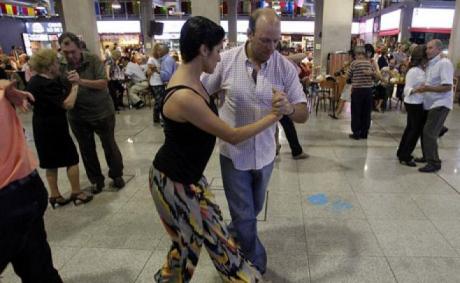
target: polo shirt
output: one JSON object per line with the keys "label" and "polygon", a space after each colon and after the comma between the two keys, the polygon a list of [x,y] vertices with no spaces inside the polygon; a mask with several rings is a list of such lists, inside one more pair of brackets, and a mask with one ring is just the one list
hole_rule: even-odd
{"label": "polo shirt", "polygon": [[[74,108],[68,111],[68,118],[72,120],[77,120],[92,121],[99,120],[114,114],[115,112],[114,106],[107,88],[100,90],[95,89],[82,86],[79,86],[77,97]],[[60,69],[62,81],[66,84],[71,84],[67,79],[67,72],[73,70],[77,71],[81,79],[94,80],[107,80],[104,63],[96,55],[83,51],[82,54],[81,63],[79,67],[74,66],[67,61],[64,56],[60,58]]]}

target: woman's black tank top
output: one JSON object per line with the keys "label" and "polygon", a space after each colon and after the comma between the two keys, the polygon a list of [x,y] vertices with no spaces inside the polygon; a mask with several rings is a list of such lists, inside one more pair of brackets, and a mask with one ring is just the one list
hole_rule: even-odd
{"label": "woman's black tank top", "polygon": [[[164,123],[165,142],[156,155],[153,162],[154,167],[168,176],[171,180],[185,184],[196,184],[201,178],[215,146],[216,137],[202,130],[188,122],[177,122],[167,118],[163,113],[163,106],[161,112],[162,112]],[[197,91],[187,86],[179,85],[167,89],[165,98],[162,105],[178,90],[183,89],[189,89],[201,97]],[[205,101],[213,112],[217,115],[218,111],[213,99],[211,98],[209,103]]]}

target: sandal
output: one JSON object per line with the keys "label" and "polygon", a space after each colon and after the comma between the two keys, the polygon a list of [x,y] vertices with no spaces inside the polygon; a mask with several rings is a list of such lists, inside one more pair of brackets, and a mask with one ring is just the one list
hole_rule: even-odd
{"label": "sandal", "polygon": [[80,192],[71,194],[70,199],[74,204],[75,206],[86,203],[90,202],[93,198],[93,195],[89,195],[86,193],[82,191]]}
{"label": "sandal", "polygon": [[60,195],[56,197],[50,197],[49,199],[49,203],[54,210],[56,205],[60,206],[64,206],[70,203],[71,199],[66,199]]}

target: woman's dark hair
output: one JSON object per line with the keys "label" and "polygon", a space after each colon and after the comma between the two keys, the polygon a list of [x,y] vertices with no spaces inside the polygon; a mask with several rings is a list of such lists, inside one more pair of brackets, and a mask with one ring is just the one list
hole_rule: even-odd
{"label": "woman's dark hair", "polygon": [[369,44],[365,44],[364,47],[366,55],[369,59],[373,58],[375,53],[375,49],[374,49],[373,45],[368,43]]}
{"label": "woman's dark hair", "polygon": [[203,43],[210,51],[223,40],[225,36],[225,32],[223,28],[210,20],[204,17],[198,16],[190,18],[186,21],[181,30],[180,39],[180,50],[182,59],[185,64],[193,60],[199,53],[199,48]]}
{"label": "woman's dark hair", "polygon": [[411,54],[411,57],[409,65],[409,69],[413,67],[416,67],[425,64],[427,60],[426,51],[426,45],[417,45],[413,50]]}

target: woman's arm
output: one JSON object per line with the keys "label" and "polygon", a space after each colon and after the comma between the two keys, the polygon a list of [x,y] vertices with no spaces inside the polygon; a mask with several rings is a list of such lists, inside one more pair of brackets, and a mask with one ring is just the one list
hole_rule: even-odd
{"label": "woman's arm", "polygon": [[201,129],[221,139],[234,145],[239,143],[259,133],[279,120],[283,116],[275,111],[280,107],[280,103],[282,99],[278,97],[274,97],[273,102],[275,109],[264,117],[254,123],[244,126],[236,128],[232,128],[211,111],[203,99],[187,90],[179,90],[165,103],[163,111],[168,118],[180,122],[189,122]]}
{"label": "woman's arm", "polygon": [[77,96],[79,86],[77,85],[79,84],[73,84],[70,92],[66,99],[64,100],[62,105],[64,109],[68,110],[73,108],[74,107]]}

